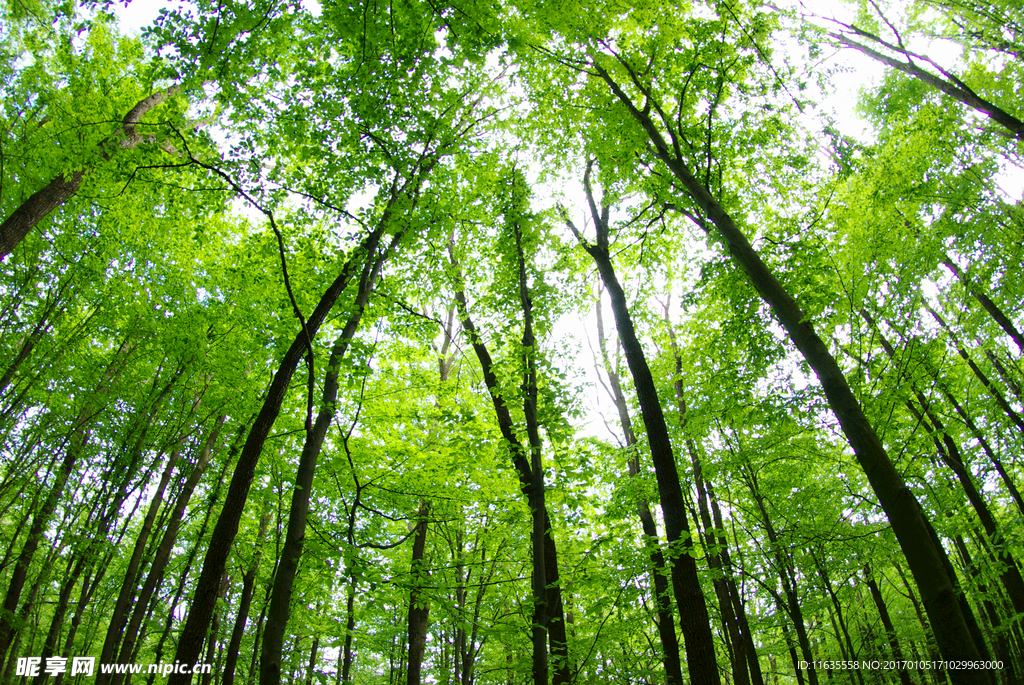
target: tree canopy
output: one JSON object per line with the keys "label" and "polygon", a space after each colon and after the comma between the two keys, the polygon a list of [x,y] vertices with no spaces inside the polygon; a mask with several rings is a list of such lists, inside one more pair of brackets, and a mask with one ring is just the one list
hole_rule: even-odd
{"label": "tree canopy", "polygon": [[[222,685],[701,683],[1005,685],[1024,681],[1024,271],[1023,10],[1010,0],[867,0],[813,14],[804,4],[427,0],[376,2],[187,1],[165,6],[142,31],[124,29],[116,2],[0,2],[0,685],[73,682]],[[93,657],[94,672],[76,670],[75,657]],[[856,103],[842,100],[850,82],[860,83]]]}

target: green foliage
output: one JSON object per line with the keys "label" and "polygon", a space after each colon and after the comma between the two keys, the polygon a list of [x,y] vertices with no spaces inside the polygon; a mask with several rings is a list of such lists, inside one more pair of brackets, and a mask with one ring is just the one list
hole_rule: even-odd
{"label": "green foliage", "polygon": [[[287,635],[285,665],[296,680],[336,683],[348,643],[354,684],[404,681],[410,604],[430,608],[424,669],[430,682],[518,683],[530,679],[530,512],[454,300],[460,284],[517,429],[524,424],[524,373],[535,363],[549,509],[576,683],[664,682],[649,540],[638,525],[637,506],[650,503],[659,526],[658,493],[633,388],[623,387],[638,443],[627,448],[604,390],[608,370],[628,378],[612,334],[608,368],[593,373],[595,273],[564,219],[594,240],[579,182],[585,167],[595,200],[609,204],[609,247],[666,413],[689,507],[692,543],[715,629],[718,664],[735,679],[715,581],[735,581],[766,678],[795,683],[796,621],[807,632],[814,659],[889,659],[894,651],[865,580],[868,567],[889,611],[905,659],[931,659],[934,642],[898,546],[813,374],[708,225],[708,212],[678,181],[624,95],[739,226],[836,356],[866,415],[952,556],[965,597],[982,624],[993,656],[1024,675],[1006,572],[1024,537],[1024,511],[1011,490],[1024,482],[1020,348],[979,294],[1020,330],[1024,286],[1019,144],[921,79],[892,71],[864,90],[856,111],[874,130],[862,137],[836,121],[812,84],[845,77],[800,60],[829,58],[834,48],[819,30],[755,3],[617,2],[179,3],[165,8],[140,39],[120,34],[113,4],[31,1],[0,6],[0,212],[5,218],[53,178],[84,171],[82,189],[44,219],[3,263],[0,278],[0,586],[5,589],[66,456],[76,455],[10,620],[18,641],[6,658],[41,654],[52,621],[60,636],[54,655],[97,655],[166,461],[179,454],[133,587],[141,586],[181,489],[220,416],[225,419],[144,622],[135,663],[169,662],[235,463],[282,358],[296,340],[312,347],[313,375],[303,361],[264,447],[219,594],[217,650],[226,649],[250,567],[256,577],[235,677],[250,679],[285,529],[310,397],[318,398],[331,347],[353,308],[363,239],[377,226],[394,246],[338,371],[339,401],[317,468]],[[859,3],[857,25],[888,40],[955,45],[947,68],[978,94],[1012,111],[1024,84],[1020,8],[1007,0]],[[316,339],[305,341],[300,325],[351,258],[356,272]],[[986,533],[949,466],[947,439],[955,445],[999,528]],[[523,253],[537,342],[524,350],[518,247]],[[146,115],[131,142],[123,118],[143,97],[178,87]],[[701,517],[696,462],[722,517],[709,525]],[[429,505],[425,556],[414,565],[410,532]],[[821,671],[818,682],[846,682],[847,673]],[[865,684],[895,675],[861,672]]]}

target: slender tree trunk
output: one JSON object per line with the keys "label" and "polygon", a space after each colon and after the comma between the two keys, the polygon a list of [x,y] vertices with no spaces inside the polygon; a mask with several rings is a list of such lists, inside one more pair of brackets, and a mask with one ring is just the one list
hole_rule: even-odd
{"label": "slender tree trunk", "polygon": [[[932,427],[931,436],[937,452],[959,481],[962,489],[996,549],[1002,569],[1001,576],[1003,584],[1017,612],[1024,613],[1024,581],[1013,557],[1003,544],[1000,530],[984,499],[974,483],[972,476],[964,464],[958,447],[935,412],[931,410],[930,402],[920,390],[911,386],[921,408],[919,412],[909,400],[906,402],[909,412],[926,425]],[[895,350],[878,329],[874,321],[866,311],[860,313],[875,330],[884,349],[890,358],[895,359]],[[956,408],[960,406],[947,391],[947,397]],[[961,411],[961,416],[966,418],[966,413]]]}
{"label": "slender tree trunk", "polygon": [[996,369],[998,375],[1020,401],[1024,401],[1024,392],[1018,382],[995,353],[990,349],[986,348],[984,352],[986,357],[993,365]]}
{"label": "slender tree trunk", "polygon": [[1020,352],[1024,353],[1024,337],[1004,312],[981,290],[974,285],[950,258],[947,256],[941,261],[960,281],[964,288],[975,297],[985,310],[1015,342]]}
{"label": "slender tree trunk", "polygon": [[[742,597],[736,583],[729,558],[728,551],[723,548],[723,566],[728,573],[729,592],[732,599],[734,612],[739,622],[742,637],[745,642],[744,652],[747,659],[747,663],[753,685],[764,685],[764,678],[757,651],[747,617]],[[715,518],[716,530],[724,530],[716,501],[713,492],[709,490],[713,514]]]}
{"label": "slender tree trunk", "polygon": [[[220,627],[222,615],[224,611],[224,602],[230,586],[230,577],[226,571],[221,584],[221,590],[218,599],[218,606],[215,610],[211,624],[210,632],[206,644],[206,654],[203,664],[213,666],[220,636]],[[210,685],[213,677],[213,669],[211,668],[209,672],[203,673],[200,681],[201,685]]]}
{"label": "slender tree trunk", "polygon": [[910,412],[927,427],[931,428],[931,436],[937,452],[942,460],[957,478],[963,491],[995,548],[994,552],[1002,570],[1000,574],[1004,586],[1017,612],[1024,612],[1024,580],[1021,576],[1015,560],[1009,551],[1005,548],[1000,530],[984,499],[973,482],[973,478],[964,465],[957,445],[945,429],[940,419],[930,410],[928,401],[923,394],[915,390],[918,400],[921,404],[924,414],[919,411],[908,400],[907,405]]}
{"label": "slender tree trunk", "polygon": [[[668,685],[682,685],[683,681],[680,658],[680,651],[673,618],[668,576],[655,521],[646,498],[637,497],[636,508],[645,537],[645,543],[651,563],[651,574],[654,590],[658,630],[662,648],[663,661]],[[629,478],[636,480],[639,476],[639,461],[637,441],[619,376],[612,363],[607,350],[600,303],[596,307],[599,347],[609,381],[609,389],[618,413],[625,443],[631,451],[628,467]]]}
{"label": "slender tree trunk", "polygon": [[[1024,502],[1012,479],[977,425],[934,370],[929,367],[929,371],[943,395],[978,441],[983,450],[992,462],[1004,483],[1022,515],[1024,515]],[[860,313],[878,337],[880,343],[890,359],[896,359],[896,353],[894,348],[884,335],[872,316],[863,308]],[[928,402],[918,390],[917,396],[923,407],[928,407]],[[912,406],[910,411],[914,413]]]}
{"label": "slender tree trunk", "polygon": [[944,384],[940,384],[940,388],[943,394],[966,425],[994,466],[1015,504],[1021,516],[1024,517],[1024,500],[1006,468],[974,421],[961,404],[949,391]]}
{"label": "slender tree trunk", "polygon": [[[200,546],[206,535],[210,520],[217,503],[227,471],[238,451],[239,444],[244,432],[245,424],[242,423],[230,448],[229,453],[217,477],[210,503],[205,512],[203,520],[196,535],[194,544],[191,545],[181,571],[178,575],[175,592],[168,606],[178,606],[183,598],[188,578]],[[163,629],[154,650],[154,663],[161,662],[164,652],[164,647],[170,638],[174,620],[174,611],[168,611],[164,623]],[[146,685],[153,685],[157,674],[150,674]]]}
{"label": "slender tree trunk", "polygon": [[377,254],[376,247],[368,250],[351,313],[341,333],[335,342],[328,363],[320,411],[307,434],[301,454],[291,501],[286,536],[275,577],[261,649],[260,685],[280,685],[281,679],[283,642],[290,611],[292,590],[304,544],[306,525],[317,460],[336,411],[339,374],[342,360],[354,337],[383,264],[400,238],[400,233],[383,252]]}
{"label": "slender tree trunk", "polygon": [[[182,522],[186,507],[196,487],[212,458],[221,428],[226,419],[226,415],[220,415],[216,421],[201,450],[196,463],[176,499],[162,538],[152,561],[146,578],[136,600],[135,606],[123,634],[121,647],[116,656],[117,663],[130,663],[135,647],[139,632],[153,596],[157,589],[171,555]],[[115,685],[120,685],[123,679],[119,674],[114,674],[112,681]],[[97,685],[101,685],[108,681],[101,672],[97,677]],[[198,654],[191,664],[199,662]],[[218,583],[218,593],[215,597],[220,595],[220,583]]]}
{"label": "slender tree trunk", "polygon": [[[834,619],[838,624],[838,628],[842,634],[851,660],[857,658],[857,652],[853,645],[846,620],[844,618],[842,605],[837,596],[827,573],[825,566],[817,556],[812,553],[814,563],[823,587],[831,600],[834,611]],[[850,680],[855,676],[860,685],[864,685],[864,679],[860,669],[854,669]]]}
{"label": "slender tree trunk", "polygon": [[346,629],[343,653],[342,674],[341,681],[342,685],[348,685],[352,682],[351,675],[351,671],[353,663],[353,652],[352,648],[355,623],[354,605],[355,597],[355,581],[353,577],[350,581],[346,602]]}
{"label": "slender tree trunk", "polygon": [[892,651],[893,658],[900,666],[897,670],[901,685],[911,685],[910,675],[902,665],[905,660],[899,642],[896,631],[878,585],[875,581],[869,565],[865,564],[863,570],[865,581],[873,601],[878,611]]}
{"label": "slender tree trunk", "polygon": [[416,520],[410,571],[411,583],[407,625],[408,649],[407,685],[420,685],[422,680],[421,672],[426,642],[427,631],[429,623],[429,606],[422,586],[429,576],[425,566],[424,556],[428,526],[429,502],[422,502]]}
{"label": "slender tree trunk", "polygon": [[93,411],[87,410],[79,418],[73,435],[66,449],[65,454],[46,498],[35,515],[24,544],[15,564],[0,616],[0,673],[3,669],[4,658],[16,633],[13,618],[17,611],[21,594],[28,577],[28,572],[43,536],[44,531],[49,525],[72,471],[83,451],[89,436],[87,422]]}
{"label": "slender tree trunk", "polygon": [[938,312],[925,302],[921,301],[923,306],[949,335],[956,348],[958,353],[986,389],[992,396],[996,403],[1019,429],[1024,431],[1024,419],[1009,404],[999,389],[993,384],[985,373],[978,367],[952,330]]}
{"label": "slender tree trunk", "polygon": [[51,290],[39,316],[38,320],[31,331],[24,339],[18,353],[13,360],[9,362],[0,380],[0,398],[13,381],[15,375],[20,366],[29,358],[36,345],[46,336],[55,320],[58,320],[66,305],[61,303],[64,294],[74,277],[70,275]]}
{"label": "slender tree trunk", "polygon": [[[513,420],[501,392],[490,355],[468,312],[468,306],[462,283],[463,279],[454,256],[454,247],[449,243],[450,258],[457,275],[457,287],[455,295],[463,328],[473,346],[482,370],[486,387],[490,393],[501,433],[509,446],[512,459],[520,481],[520,487],[532,511],[539,512],[544,530],[543,549],[543,560],[546,585],[543,601],[547,609],[548,635],[555,664],[554,685],[571,682],[571,667],[568,657],[566,629],[558,570],[556,546],[546,508],[536,506],[534,486],[536,479],[531,463],[525,455],[530,454],[532,458],[535,453],[526,449],[515,433]],[[540,528],[534,518],[534,529]],[[538,675],[534,669],[534,680]]]}
{"label": "slender tree trunk", "polygon": [[320,639],[320,635],[314,635],[313,643],[311,647],[305,682],[305,685],[313,685],[318,654]]}
{"label": "slender tree trunk", "polygon": [[[42,663],[47,663],[47,659],[58,652],[60,636],[62,630],[64,618],[68,608],[71,594],[87,562],[85,557],[69,559],[68,570],[65,575],[51,621],[49,630],[43,645],[43,650],[41,655]],[[44,670],[33,681],[34,685],[42,685],[48,677]]]}
{"label": "slender tree trunk", "polygon": [[991,628],[990,636],[998,659],[1003,661],[1004,667],[1001,673],[1004,683],[1008,684],[1017,682],[1013,674],[1017,669],[1017,665],[1011,656],[1005,632],[1002,627],[998,611],[989,596],[988,589],[981,573],[973,561],[965,541],[962,536],[958,534],[953,539],[954,545],[960,555],[963,566],[967,574],[973,581],[978,594],[981,598],[982,606]]}
{"label": "slender tree trunk", "polygon": [[[753,649],[753,643],[744,633],[746,629],[738,618],[735,609],[739,599],[732,596],[735,586],[726,562],[728,552],[727,541],[723,533],[715,532],[723,530],[713,523],[709,504],[710,488],[706,486],[700,454],[692,437],[688,435],[683,440],[690,458],[697,495],[699,518],[706,535],[706,555],[709,566],[715,573],[713,582],[720,609],[724,630],[733,646],[732,663],[733,676],[736,685],[749,685],[748,662],[757,660],[756,652],[748,658],[747,651]],[[666,320],[675,367],[675,377],[674,386],[680,425],[685,430],[687,422],[686,404],[683,389],[682,375],[683,371],[682,361],[674,332],[666,310]]]}
{"label": "slender tree trunk", "polygon": [[671,578],[684,639],[689,673],[696,685],[716,685],[720,682],[708,612],[693,556],[689,553],[693,545],[686,514],[686,509],[667,426],[653,379],[643,348],[638,339],[623,291],[611,263],[608,239],[608,205],[599,210],[590,189],[589,165],[584,180],[592,216],[598,231],[596,244],[588,244],[566,215],[565,220],[595,263],[610,298],[617,329],[638,397],[655,471],[669,547],[678,551],[670,557]]}
{"label": "slender tree trunk", "polygon": [[[132,600],[141,563],[156,518],[163,501],[164,492],[174,470],[178,466],[179,452],[176,448],[168,461],[149,506],[141,529],[137,537],[113,611],[99,659],[100,663],[111,663],[117,651],[127,618],[128,609]],[[97,684],[100,685],[108,679],[100,672],[97,676]]]}
{"label": "slender tree trunk", "polygon": [[[194,592],[194,598],[180,636],[175,656],[175,662],[197,663],[212,614],[218,584],[223,571],[240,522],[259,458],[268,435],[279,413],[296,367],[338,298],[368,255],[373,252],[390,221],[392,205],[389,205],[376,228],[364,240],[353,256],[347,260],[339,275],[324,293],[302,330],[298,333],[285,355],[272,381],[260,411],[253,424],[238,460],[221,513],[217,521]],[[191,675],[174,673],[169,677],[168,685],[189,685]]]}
{"label": "slender tree trunk", "polygon": [[797,642],[805,661],[808,663],[807,674],[810,685],[818,685],[818,680],[816,667],[796,586],[795,573],[792,567],[785,559],[781,551],[781,543],[768,512],[763,496],[758,487],[755,473],[748,462],[744,480],[756,504],[761,516],[779,574],[780,580],[786,599],[784,606],[791,619],[797,635]]}
{"label": "slender tree trunk", "polygon": [[[789,629],[784,622],[781,628],[783,634],[784,640],[787,646],[794,672],[798,685],[804,685],[805,681],[804,676],[799,664],[799,660],[796,648],[792,641]],[[775,596],[778,609],[784,613],[788,613],[785,606],[781,601],[781,597]]]}
{"label": "slender tree trunk", "polygon": [[[849,386],[838,363],[815,331],[809,319],[752,247],[739,227],[666,142],[650,115],[649,109],[641,111],[604,68],[595,63],[594,68],[647,134],[658,156],[710,220],[732,257],[743,270],[817,376],[828,401],[870,484],[890,522],[918,585],[943,657],[948,660],[977,660],[985,650],[975,642],[962,606],[956,596],[955,578],[950,578],[945,551],[932,533],[925,513],[895,467]],[[959,670],[952,674],[955,685],[992,685],[993,679],[989,672]],[[708,223],[695,217],[699,225],[710,231]]]}
{"label": "slender tree trunk", "polygon": [[227,655],[223,672],[223,685],[234,685],[235,673],[239,653],[253,594],[253,590],[262,554],[262,550],[271,514],[270,509],[265,507],[261,519],[255,547],[250,564],[243,578],[242,591],[239,602],[239,606],[227,651]]}
{"label": "slender tree trunk", "polygon": [[[927,71],[911,60],[912,54],[890,44],[874,35],[855,27],[850,27],[858,34],[902,53],[909,59],[905,62],[885,55],[863,44],[837,33],[828,34],[843,45],[852,48],[873,59],[899,71],[903,72],[935,88],[965,105],[990,117],[993,121],[1007,129],[1014,138],[1024,138],[1024,122],[987,100],[981,97],[960,80],[948,72],[942,71],[944,78]],[[921,60],[921,56],[914,56]]]}

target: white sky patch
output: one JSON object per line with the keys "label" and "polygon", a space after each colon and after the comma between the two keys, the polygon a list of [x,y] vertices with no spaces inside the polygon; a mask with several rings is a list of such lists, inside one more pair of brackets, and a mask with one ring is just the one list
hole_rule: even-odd
{"label": "white sky patch", "polygon": [[145,28],[151,25],[159,15],[159,11],[166,6],[162,3],[145,0],[135,0],[129,2],[117,11],[121,29],[127,33],[137,35]]}

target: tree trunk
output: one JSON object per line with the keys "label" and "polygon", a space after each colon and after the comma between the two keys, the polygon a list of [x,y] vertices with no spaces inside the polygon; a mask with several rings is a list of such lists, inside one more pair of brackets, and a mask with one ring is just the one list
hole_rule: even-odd
{"label": "tree trunk", "polygon": [[927,302],[922,301],[922,305],[933,317],[947,333],[956,348],[958,353],[986,389],[992,396],[996,403],[1020,430],[1024,432],[1024,419],[1009,404],[999,389],[994,386],[986,374],[978,367],[952,330],[938,312],[933,309]]}
{"label": "tree trunk", "polygon": [[897,670],[901,685],[911,685],[909,673],[902,665],[904,659],[897,635],[886,605],[877,584],[874,580],[869,564],[865,564],[863,570],[865,581],[879,614],[891,648],[893,658],[900,666]]}
{"label": "tree trunk", "polygon": [[356,332],[383,264],[400,238],[400,234],[378,255],[376,245],[368,249],[351,313],[340,335],[334,343],[328,363],[320,409],[312,426],[308,431],[299,462],[292,496],[285,541],[280,557],[275,577],[261,649],[260,674],[260,685],[279,685],[281,681],[282,653],[285,631],[289,617],[292,589],[303,549],[310,497],[318,458],[328,431],[337,409],[338,378],[342,360]]}
{"label": "tree trunk", "polygon": [[[530,461],[526,459],[527,451],[515,433],[513,420],[501,392],[490,355],[468,312],[468,306],[462,283],[463,279],[454,255],[454,247],[449,243],[449,252],[453,268],[456,272],[457,286],[455,295],[463,328],[471,342],[481,367],[486,387],[490,393],[501,433],[507,444],[520,481],[520,489],[532,511],[539,512],[544,530],[543,551],[543,562],[547,585],[542,600],[547,609],[548,635],[555,664],[554,685],[571,682],[571,667],[568,657],[566,629],[559,581],[556,546],[546,508],[535,506],[535,478]],[[538,527],[534,517],[534,530]]]}
{"label": "tree trunk", "polygon": [[352,682],[351,675],[351,671],[353,663],[353,654],[352,647],[355,622],[354,608],[355,592],[355,580],[351,578],[349,586],[346,603],[346,628],[342,662],[341,681],[342,685],[350,685]]}
{"label": "tree trunk", "polygon": [[758,487],[756,476],[748,461],[745,465],[746,469],[744,480],[761,515],[762,521],[779,574],[780,580],[786,599],[784,607],[791,619],[797,635],[797,639],[804,661],[808,663],[807,674],[810,685],[818,685],[817,672],[796,586],[796,575],[790,563],[783,557],[780,540],[768,512],[763,496]]}
{"label": "tree trunk", "polygon": [[[315,336],[339,296],[343,292],[364,259],[373,252],[390,221],[392,204],[389,204],[377,227],[363,241],[360,247],[346,262],[339,275],[325,292],[307,321],[303,330],[298,333],[285,355],[271,383],[260,411],[252,426],[235,468],[221,513],[215,526],[186,620],[181,633],[175,655],[175,662],[196,663],[211,619],[218,584],[221,577],[243,513],[249,490],[264,443],[279,413],[296,366]],[[188,685],[191,679],[190,675],[174,673],[169,677],[168,685]]]}
{"label": "tree trunk", "polygon": [[229,644],[223,672],[223,685],[234,685],[235,673],[239,653],[253,594],[253,590],[262,554],[262,550],[271,513],[269,508],[265,508],[261,518],[255,547],[250,564],[243,578],[243,585],[237,614]]}
{"label": "tree trunk", "polygon": [[[77,169],[68,175],[58,174],[44,187],[31,196],[0,224],[0,261],[15,249],[36,224],[77,193],[87,169]],[[122,131],[124,135],[116,144],[109,138],[100,143],[103,158],[109,159],[114,148],[119,147],[123,149],[134,148],[146,139],[137,132],[137,127],[143,116],[167,98],[179,90],[179,86],[173,86],[165,90],[151,94],[136,104],[126,115],[122,121]]]}
{"label": "tree trunk", "polygon": [[305,685],[313,685],[315,670],[317,663],[318,652],[320,639],[320,635],[314,635],[313,643],[311,647],[306,676]]}
{"label": "tree trunk", "polygon": [[[127,618],[127,612],[135,590],[141,562],[159,510],[162,505],[164,492],[179,459],[179,450],[175,449],[168,461],[149,506],[141,529],[137,537],[110,620],[100,657],[100,663],[111,663],[117,651]],[[97,685],[102,685],[110,676],[101,672],[97,674]]]}
{"label": "tree trunk", "polygon": [[[205,441],[192,471],[175,500],[173,509],[143,585],[136,600],[135,607],[124,630],[121,647],[116,656],[116,663],[130,663],[140,629],[152,598],[157,589],[171,555],[182,522],[186,507],[196,487],[212,458],[221,428],[226,419],[226,415],[220,415]],[[119,685],[123,679],[119,674],[114,674],[112,681],[115,685]],[[97,678],[97,685],[101,685],[105,680],[102,673]],[[211,604],[216,605],[216,598],[220,593],[220,583],[218,583],[218,592]],[[190,663],[199,663],[199,654]],[[211,606],[211,611],[216,607]]]}
{"label": "tree trunk", "polygon": [[429,605],[421,587],[429,576],[425,566],[424,554],[428,527],[429,502],[423,502],[417,515],[410,570],[411,584],[407,624],[408,652],[407,685],[420,685],[422,680],[421,671],[429,622]]}
{"label": "tree trunk", "polygon": [[[817,376],[828,401],[868,480],[891,524],[919,588],[942,655],[947,660],[978,660],[984,649],[976,644],[956,595],[955,580],[949,576],[946,554],[932,534],[925,513],[895,467],[849,386],[836,360],[816,333],[809,319],[761,259],[734,221],[690,171],[679,156],[674,155],[646,109],[641,112],[604,68],[595,63],[596,71],[648,135],[658,155],[710,220],[732,257],[743,270]],[[992,685],[993,680],[989,672],[958,670],[951,674],[955,685]],[[697,218],[698,223],[710,231],[706,222]]]}
{"label": "tree trunk", "polygon": [[[909,59],[912,54],[891,45],[876,36],[855,27],[849,27],[861,36],[869,38],[892,49],[902,52],[908,59],[906,63],[883,54],[865,45],[836,33],[827,34],[840,43],[897,70],[901,71],[937,89],[969,107],[990,117],[993,121],[1007,129],[1014,138],[1024,138],[1024,122],[978,95],[964,83],[950,73],[943,71],[945,78],[941,78],[925,70]],[[931,60],[915,55],[919,59]]]}
{"label": "tree trunk", "polygon": [[[706,486],[700,454],[692,437],[688,435],[683,440],[690,458],[697,495],[697,501],[700,521],[705,531],[706,541],[706,555],[709,567],[715,571],[713,583],[719,604],[724,631],[733,647],[732,662],[733,677],[736,685],[749,685],[748,662],[757,660],[756,652],[748,657],[747,651],[753,649],[753,643],[744,633],[745,629],[738,618],[735,609],[738,598],[732,597],[735,586],[726,562],[728,552],[727,541],[723,533],[718,533],[722,528],[713,523],[709,505],[710,488]],[[675,368],[674,386],[680,425],[685,430],[687,419],[682,377],[683,367],[674,332],[666,310],[666,320]]]}
{"label": "tree trunk", "polygon": [[1004,662],[1001,674],[1006,685],[1017,682],[1014,676],[1017,664],[1012,659],[1005,633],[1002,627],[998,611],[989,596],[988,589],[981,573],[973,561],[963,537],[959,534],[953,537],[954,545],[958,552],[967,575],[973,580],[985,614],[991,627],[990,636],[998,659]]}
{"label": "tree trunk", "polygon": [[[963,463],[959,448],[936,413],[931,410],[930,402],[923,393],[911,383],[911,387],[922,410],[917,410],[909,400],[905,403],[910,413],[927,427],[931,425],[930,435],[942,460],[953,472],[972,507],[975,511],[995,549],[1002,570],[1001,574],[1002,582],[1017,612],[1024,613],[1024,580],[1021,576],[1015,560],[1009,551],[1005,548],[999,528],[984,499],[974,483],[972,476]],[[884,349],[890,358],[895,359],[895,350],[883,336],[865,309],[860,313],[875,330]],[[955,407],[959,406],[947,391],[946,398],[951,400]],[[967,415],[961,411],[961,416]]]}
{"label": "tree trunk", "polygon": [[[651,571],[657,615],[657,627],[662,648],[663,661],[668,685],[682,685],[683,680],[679,655],[680,651],[672,613],[668,577],[655,521],[646,498],[637,497],[636,509],[645,537],[645,543],[651,563]],[[617,371],[611,362],[607,349],[600,302],[596,309],[599,347],[609,382],[609,389],[618,414],[626,447],[632,450],[628,465],[629,478],[636,480],[639,476],[639,461],[637,441],[629,414],[626,400]]]}
{"label": "tree trunk", "polygon": [[1015,342],[1020,352],[1024,353],[1024,337],[1004,312],[981,290],[974,286],[966,276],[947,255],[942,262],[960,281],[964,288],[975,297],[985,310]]}
{"label": "tree trunk", "polygon": [[694,683],[700,685],[719,684],[719,679],[709,615],[697,572],[695,560],[690,553],[693,546],[681,486],[667,427],[653,378],[642,346],[637,337],[625,297],[611,263],[608,240],[608,223],[609,208],[605,206],[599,211],[590,189],[589,166],[584,181],[593,220],[597,228],[597,244],[588,244],[572,223],[567,221],[595,263],[611,300],[611,305],[620,339],[633,380],[641,410],[656,476],[670,553],[671,578],[685,644],[688,670]]}
{"label": "tree trunk", "polygon": [[[838,629],[842,634],[850,660],[856,659],[858,655],[853,645],[847,622],[844,618],[842,605],[837,596],[829,578],[824,563],[812,552],[812,557],[822,585],[829,597],[835,612],[834,619],[838,624]],[[852,669],[851,680],[856,676],[857,682],[864,685],[864,679],[860,669]],[[839,636],[837,633],[837,641]]]}
{"label": "tree trunk", "polygon": [[16,633],[14,618],[18,609],[20,597],[28,577],[28,571],[41,541],[45,530],[49,525],[71,473],[83,451],[89,436],[87,425],[93,413],[90,406],[81,413],[76,421],[76,427],[47,496],[33,518],[27,537],[15,564],[0,616],[0,672],[3,671],[4,658]]}

